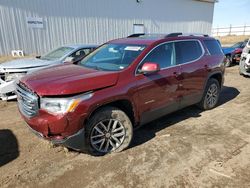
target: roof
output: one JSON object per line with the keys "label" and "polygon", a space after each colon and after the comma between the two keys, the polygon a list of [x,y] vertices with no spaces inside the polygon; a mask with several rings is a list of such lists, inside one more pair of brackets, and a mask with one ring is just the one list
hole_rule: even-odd
{"label": "roof", "polygon": [[63,46],[67,47],[70,47],[75,49],[78,48],[95,48],[99,46],[100,45],[86,44],[70,44],[66,45]]}
{"label": "roof", "polygon": [[189,33],[191,34],[177,33],[172,33],[168,34],[137,34],[129,36],[126,38],[114,39],[116,40],[109,41],[109,43],[115,43],[120,44],[118,43],[129,44],[137,44],[146,45],[150,45],[156,42],[167,41],[185,39],[196,39],[205,38],[205,37],[209,39],[209,38],[211,39],[212,38],[207,35],[201,34],[195,34]]}

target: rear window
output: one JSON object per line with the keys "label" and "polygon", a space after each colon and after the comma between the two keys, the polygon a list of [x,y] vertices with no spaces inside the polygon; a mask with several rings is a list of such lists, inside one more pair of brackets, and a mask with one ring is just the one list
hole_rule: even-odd
{"label": "rear window", "polygon": [[201,57],[203,53],[200,43],[197,41],[180,41],[175,43],[176,51],[176,60],[178,64],[182,64],[194,61]]}
{"label": "rear window", "polygon": [[224,52],[222,52],[220,44],[219,45],[218,41],[214,40],[204,40],[204,42],[208,50],[211,55],[220,55]]}

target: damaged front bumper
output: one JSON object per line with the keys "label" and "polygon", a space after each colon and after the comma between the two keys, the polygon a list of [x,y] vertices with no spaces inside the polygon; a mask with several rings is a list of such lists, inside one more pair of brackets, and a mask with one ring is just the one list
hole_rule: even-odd
{"label": "damaged front bumper", "polygon": [[[23,75],[24,77],[25,73],[0,73],[0,99],[3,100],[10,100],[18,98],[15,92],[17,79],[18,81]],[[7,76],[5,75],[10,75],[10,74],[15,76],[11,79],[7,79]]]}
{"label": "damaged front bumper", "polygon": [[250,54],[245,57],[242,57],[240,62],[239,71],[240,69],[240,74],[247,75],[245,76],[250,76]]}
{"label": "damaged front bumper", "polygon": [[37,136],[44,139],[49,141],[53,143],[51,144],[66,146],[64,147],[70,148],[77,151],[82,152],[83,152],[87,151],[87,147],[85,141],[85,129],[83,128],[76,133],[72,135],[62,139],[49,139],[45,137],[44,136],[43,134],[33,129],[27,124],[28,128]]}
{"label": "damaged front bumper", "polygon": [[0,79],[0,99],[3,100],[7,100],[16,99],[17,97],[15,93],[15,90],[16,80],[10,81],[11,82],[6,82]]}

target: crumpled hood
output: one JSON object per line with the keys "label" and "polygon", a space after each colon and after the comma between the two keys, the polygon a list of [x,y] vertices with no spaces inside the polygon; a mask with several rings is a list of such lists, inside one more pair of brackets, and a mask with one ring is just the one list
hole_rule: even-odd
{"label": "crumpled hood", "polygon": [[26,59],[18,59],[6,62],[0,64],[0,69],[23,69],[39,67],[45,66],[55,63],[55,61],[48,61],[35,58],[30,58]]}
{"label": "crumpled hood", "polygon": [[116,84],[118,79],[119,73],[115,72],[103,71],[85,68],[77,65],[71,64],[61,65],[49,68],[44,69],[27,75],[21,79],[21,83],[22,82],[30,89],[36,93],[41,96],[48,96],[69,95],[76,94],[99,89],[112,86]]}

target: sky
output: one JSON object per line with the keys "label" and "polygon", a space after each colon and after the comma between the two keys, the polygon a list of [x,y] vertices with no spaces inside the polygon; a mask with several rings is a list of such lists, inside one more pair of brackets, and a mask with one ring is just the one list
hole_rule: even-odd
{"label": "sky", "polygon": [[233,26],[243,26],[244,24],[249,25],[250,25],[250,0],[219,0],[219,2],[215,4],[214,17],[213,24],[213,28],[220,27],[229,27],[231,23],[232,25]]}

